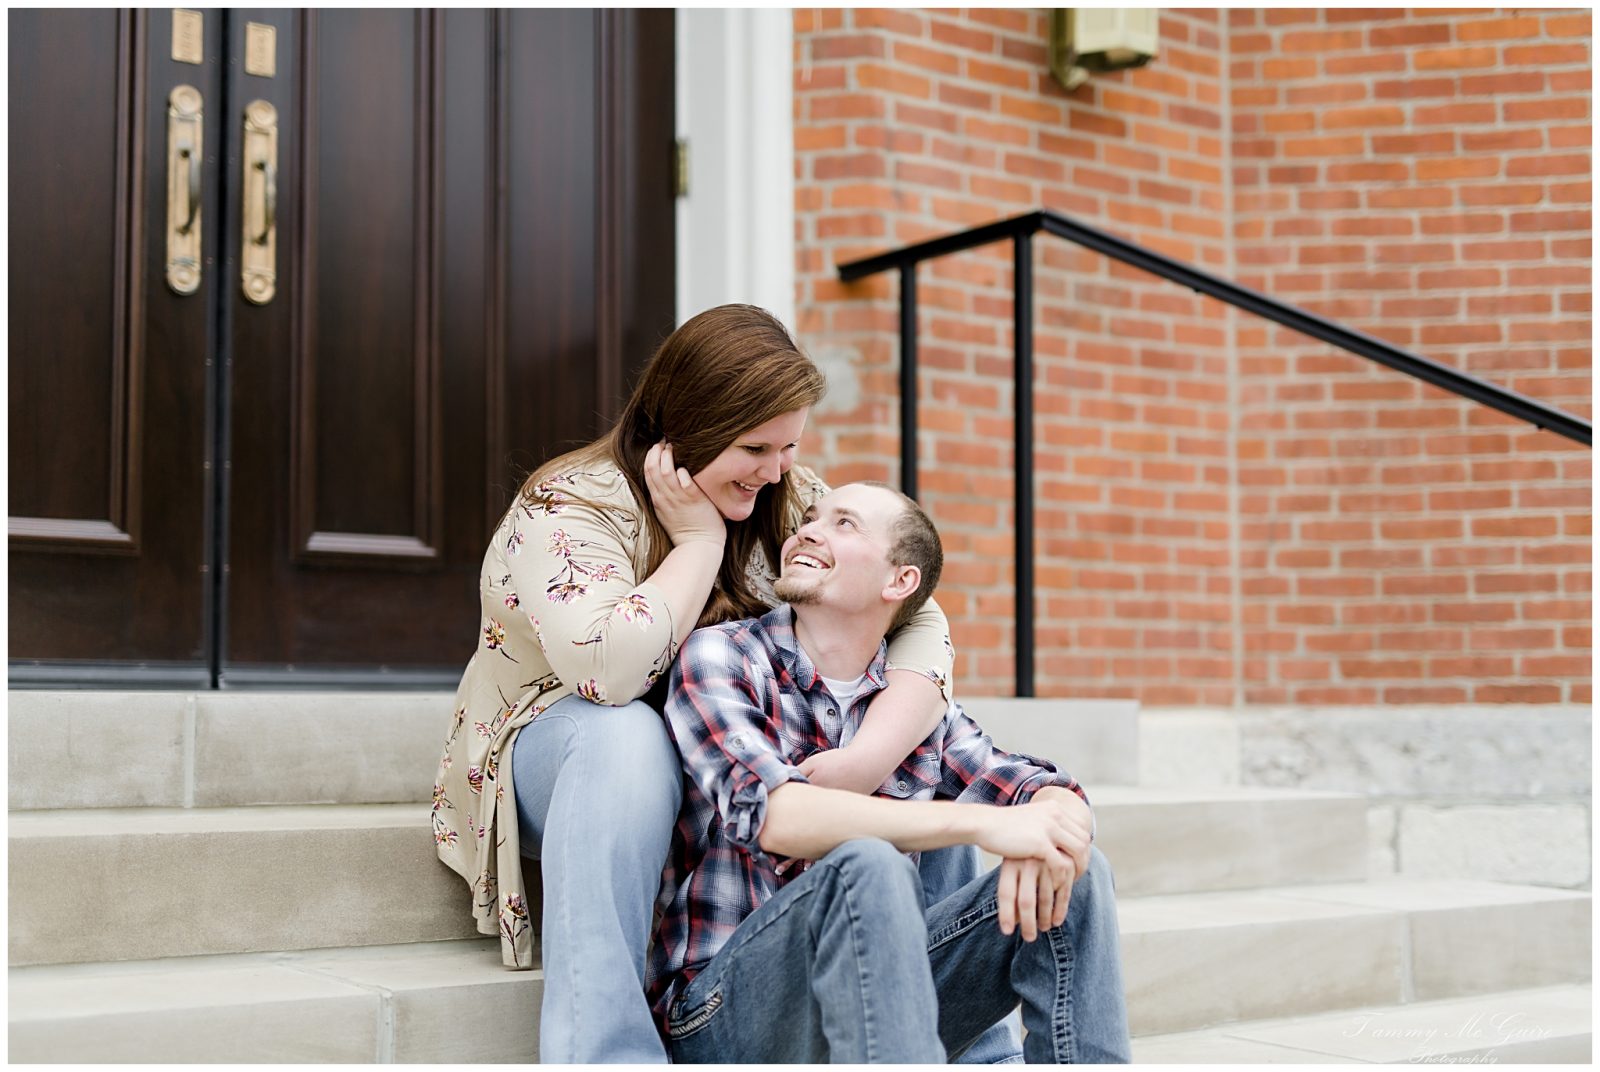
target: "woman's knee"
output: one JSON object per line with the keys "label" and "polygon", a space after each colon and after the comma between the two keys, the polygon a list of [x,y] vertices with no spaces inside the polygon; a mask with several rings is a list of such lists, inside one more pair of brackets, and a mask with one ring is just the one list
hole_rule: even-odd
{"label": "woman's knee", "polygon": [[657,805],[674,817],[681,801],[683,776],[679,756],[660,713],[639,699],[621,707],[608,707],[577,700],[586,710],[565,712],[572,715],[576,731],[569,745],[569,760],[576,759],[586,776],[595,780],[595,790],[625,794],[642,806]]}
{"label": "woman's knee", "polygon": [[678,755],[661,713],[642,700],[636,700],[626,705],[617,707],[598,706],[592,717],[580,723],[580,731],[590,747],[604,748],[608,755],[620,757],[623,761],[678,770]]}

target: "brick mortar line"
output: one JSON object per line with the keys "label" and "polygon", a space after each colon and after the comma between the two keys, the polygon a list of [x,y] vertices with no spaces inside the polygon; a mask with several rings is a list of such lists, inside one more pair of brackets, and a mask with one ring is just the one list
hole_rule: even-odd
{"label": "brick mortar line", "polygon": [[[877,96],[889,102],[910,104],[915,107],[952,113],[959,118],[976,118],[991,123],[1008,125],[1035,135],[1042,133],[1090,139],[1096,132],[1014,115],[963,103],[942,101],[936,97],[919,97],[893,90],[880,90],[876,87],[805,87],[800,90],[813,103],[841,95],[856,96]],[[1130,119],[1123,113],[1106,110],[1106,115],[1100,115],[1102,105],[1084,105],[1085,113],[1101,118],[1115,118],[1135,124],[1155,124],[1198,137],[1214,138],[1219,141],[1231,139],[1234,135],[1222,133],[1216,128],[1164,117],[1141,115]],[[801,124],[816,127],[841,126],[852,132],[861,126],[888,122],[890,117],[848,115],[818,116],[808,111]],[[1191,148],[1180,149],[1172,147],[1147,148],[1133,141],[1130,147],[1159,155],[1204,162],[1212,159]],[[983,145],[1036,153],[1045,151],[1034,138],[1026,146],[990,138],[973,138]],[[805,152],[842,154],[852,152],[870,152],[871,148],[851,142],[845,146],[809,149]],[[914,132],[960,139],[962,134],[912,122]],[[941,80],[955,88],[970,88],[955,76],[941,76]],[[853,57],[839,65],[852,71],[851,64],[875,61],[869,57]],[[1238,135],[1253,140],[1279,136],[1274,134],[1260,136]],[[1058,98],[1063,109],[1078,102]],[[980,83],[993,92],[998,92],[994,83]],[[1537,123],[1523,124],[1529,129],[1541,129]],[[1093,145],[1097,150],[1106,146],[1096,140]],[[1217,105],[1194,105],[1198,107],[1221,107],[1220,100]],[[1133,89],[1131,95],[1149,91]],[[1012,93],[1036,92],[1012,89]],[[1105,164],[1097,155],[1093,162]],[[1109,146],[1118,147],[1117,141],[1110,141]]]}
{"label": "brick mortar line", "polygon": [[[808,57],[807,70],[841,68],[848,74],[855,65],[872,64],[934,83],[947,82],[962,88],[973,88],[1039,97],[1038,83],[1031,78],[1028,86],[1020,87],[962,72],[949,72],[893,56],[893,44],[904,44],[942,55],[956,61],[975,60],[982,64],[1015,70],[1033,76],[1042,72],[1036,61],[1006,55],[999,51],[980,53],[950,43],[885,35],[877,38],[889,46],[885,55],[856,54],[822,58]],[[1200,109],[1211,107],[1209,103],[1161,87],[1120,82],[1109,85],[1114,91],[1135,96],[1154,95]],[[1190,88],[1206,83],[1222,83],[1227,77],[1221,72],[1210,74],[1177,67],[1180,73],[1175,75],[1191,83]],[[863,86],[848,78],[844,86],[823,88],[821,92],[873,93],[881,87]],[[904,91],[884,88],[880,92],[912,100],[932,101],[942,106],[970,108],[974,106],[943,102],[931,97],[918,97]],[[1117,113],[1100,104],[1089,105],[1119,117]],[[1582,64],[1573,63],[1572,71],[1586,70]],[[1047,98],[1066,102],[1065,90],[1061,97]],[[1405,103],[1421,103],[1426,106],[1426,101],[1409,100]],[[1141,120],[1157,117],[1140,115]],[[867,36],[863,33],[844,36]]]}

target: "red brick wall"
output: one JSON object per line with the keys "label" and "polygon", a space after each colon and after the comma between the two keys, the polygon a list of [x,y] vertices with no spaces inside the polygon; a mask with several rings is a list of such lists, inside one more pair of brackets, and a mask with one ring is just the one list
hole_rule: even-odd
{"label": "red brick wall", "polygon": [[[1590,16],[1587,12],[1301,11],[1230,11],[1236,250],[1241,281],[1485,379],[1585,416],[1590,414]],[[1551,702],[1590,699],[1590,452],[1569,441],[1259,321],[1239,326],[1241,575],[1244,588],[1246,699],[1261,702]]]}
{"label": "red brick wall", "polygon": [[[1588,16],[1338,11],[1163,11],[1161,57],[1143,69],[1099,76],[1068,95],[1048,77],[1042,11],[797,10],[795,113],[799,333],[836,384],[806,446],[831,479],[896,477],[897,283],[887,276],[843,286],[833,269],[846,259],[1039,207],[1051,207],[1562,407],[1588,416]],[[1137,697],[1148,704],[1588,700],[1589,452],[1070,245],[1042,235],[1035,241],[1038,661],[1040,694]],[[1007,693],[1011,679],[1011,250],[1005,243],[927,264],[920,271],[922,497],[945,537],[948,567],[939,597],[953,621],[961,687],[969,693]]]}

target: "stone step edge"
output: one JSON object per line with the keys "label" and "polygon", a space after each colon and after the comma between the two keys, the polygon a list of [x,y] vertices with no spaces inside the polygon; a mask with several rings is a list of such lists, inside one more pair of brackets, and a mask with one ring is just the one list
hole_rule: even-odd
{"label": "stone step edge", "polygon": [[[1376,881],[1267,886],[1252,889],[1152,895],[1118,898],[1121,933],[1160,934],[1315,920],[1383,915],[1412,916],[1481,908],[1503,908],[1527,904],[1563,904],[1592,901],[1591,891],[1469,880],[1427,880],[1399,878]],[[1222,918],[1241,916],[1241,909],[1254,909],[1251,918]],[[1173,917],[1164,923],[1161,916]]]}
{"label": "stone step edge", "polygon": [[186,834],[200,832],[255,832],[312,829],[349,829],[370,826],[393,827],[427,825],[429,802],[423,800],[397,803],[247,805],[206,808],[161,807],[9,811],[8,816],[9,837],[92,837],[122,834]]}
{"label": "stone step edge", "polygon": [[[538,1059],[538,1012],[543,983],[542,970],[514,971],[501,965],[498,938],[479,938],[398,945],[170,958],[155,960],[10,968],[8,974],[9,1058],[13,1061],[169,1062],[262,1061],[281,1063],[525,1063]],[[474,1015],[504,1023],[502,1030],[464,1042],[450,1027]]]}
{"label": "stone step edge", "polygon": [[[394,827],[420,816],[424,822],[429,801],[421,800],[382,803],[270,804],[215,807],[130,807],[17,810],[7,812],[10,836],[98,836],[121,832],[158,833],[170,828],[174,832],[237,830],[241,831],[350,828],[372,823]],[[1108,783],[1093,788],[1089,796],[1094,806],[1119,809],[1190,804],[1253,806],[1280,803],[1364,803],[1362,795],[1330,791],[1244,787],[1166,787]]]}
{"label": "stone step edge", "polygon": [[[466,887],[457,874],[437,861],[425,805],[280,806],[205,810],[164,809],[37,813],[14,817],[9,840],[12,861],[10,957],[19,966],[439,940],[467,936],[472,930]],[[124,884],[119,904],[107,910],[113,926],[89,931],[59,895],[59,882],[67,874],[113,894],[103,883],[113,880]],[[166,884],[174,872],[188,876],[181,899],[191,915],[185,928],[166,928],[175,900]],[[260,897],[225,910],[224,891],[237,891],[239,881],[252,882]],[[1280,808],[1278,814],[1305,813],[1301,830],[1334,810],[1315,804]],[[1142,885],[1130,857],[1125,890],[1155,895],[1165,888]],[[1260,885],[1295,880],[1264,865],[1255,876]],[[1252,805],[1237,814],[1251,820],[1267,814],[1264,806]],[[1362,876],[1318,872],[1325,881],[1352,880]],[[1115,825],[1118,809],[1107,809],[1101,821]],[[265,902],[290,907],[288,913],[262,908]],[[359,859],[364,867],[353,872],[343,866]],[[408,884],[401,896],[396,881]]]}
{"label": "stone step edge", "polygon": [[[499,938],[476,937],[463,939],[390,945],[196,955],[139,960],[8,967],[8,1013],[17,1020],[17,998],[28,996],[30,988],[54,984],[71,987],[83,998],[97,985],[110,989],[121,981],[217,973],[248,976],[266,969],[281,969],[304,978],[308,984],[342,983],[368,992],[387,989],[384,984],[372,981],[374,971],[354,971],[356,967],[390,961],[396,972],[445,967],[451,975],[463,976],[463,965],[481,961],[481,969],[467,968],[465,977],[441,981],[438,986],[475,985],[498,981],[543,980],[541,968],[515,972],[501,964]],[[162,1004],[162,999],[173,997],[173,992],[144,987],[147,1008],[182,1007],[188,1003]],[[67,1019],[94,1010],[82,1004],[55,1008],[38,1018]],[[293,997],[257,998],[244,992],[234,995],[213,992],[206,996],[237,998],[222,1003],[244,1005],[256,1000],[289,1000]],[[394,982],[392,986],[409,990],[415,986]]]}
{"label": "stone step edge", "polygon": [[[71,808],[223,806],[315,802],[391,802],[426,798],[451,724],[452,693],[390,694],[274,692],[164,693],[12,692],[8,724],[8,807],[20,811]],[[1087,784],[1139,781],[1137,701],[1121,700],[960,697],[1004,746],[1057,759]],[[350,756],[349,764],[329,765],[328,755]]]}
{"label": "stone step edge", "polygon": [[[1457,1058],[1493,1049],[1502,1038],[1505,1046],[1554,1038],[1577,1041],[1592,1039],[1592,1016],[1580,1017],[1582,1025],[1543,1034],[1543,1039],[1528,1039],[1528,1035],[1542,1030],[1535,1024],[1524,1027],[1509,1020],[1484,1024],[1482,1009],[1513,1011],[1532,1002],[1564,999],[1584,1009],[1592,1008],[1592,983],[1583,983],[1512,990],[1392,1005],[1369,1005],[1315,1015],[1244,1021],[1202,1030],[1142,1035],[1133,1037],[1135,1062],[1170,1063],[1160,1055],[1163,1047],[1181,1055],[1169,1059],[1176,1062],[1217,1063],[1248,1057],[1255,1063],[1271,1059],[1279,1063],[1315,1060],[1360,1063],[1377,1058],[1355,1056],[1347,1044],[1341,1053],[1314,1039],[1320,1027],[1338,1028],[1345,1039],[1367,1034],[1375,1040],[1396,1040],[1429,1044],[1426,1052],[1409,1055],[1404,1060]],[[1441,1024],[1449,1025],[1461,1043],[1454,1047],[1431,1047],[1441,1036],[1427,1037],[1414,1028],[1376,1026],[1386,1016],[1415,1021],[1438,1017]],[[1289,1038],[1297,1027],[1312,1037],[1290,1042]]]}
{"label": "stone step edge", "polygon": [[[494,938],[295,953],[234,954],[119,963],[9,968],[8,1020],[12,1024],[68,1024],[100,1016],[174,1013],[226,1006],[260,1006],[280,1002],[327,999],[331,988],[343,987],[351,997],[374,993],[384,1000],[400,993],[497,984],[532,987],[542,983],[541,971],[512,972],[499,965]],[[1482,1007],[1489,1002],[1512,1007],[1531,999],[1582,995],[1584,1008],[1589,1006],[1590,984],[1574,984],[1396,1005],[1365,1006],[1308,1016],[1248,1021],[1197,1031],[1144,1035],[1135,1038],[1135,1060],[1151,1060],[1139,1053],[1160,1045],[1185,1045],[1188,1060],[1203,1056],[1192,1051],[1195,1043],[1234,1044],[1260,1055],[1277,1052],[1284,1062],[1313,1056],[1359,1063],[1363,1058],[1295,1044],[1262,1041],[1247,1036],[1280,1029],[1354,1021],[1365,1022],[1391,1013],[1412,1018]],[[126,992],[132,985],[144,1001],[123,1002],[121,1007],[97,1007],[97,993]],[[203,994],[183,996],[180,981],[183,976],[210,976]],[[283,987],[270,996],[261,993],[260,972],[276,970]],[[216,977],[236,973],[241,989],[230,993]],[[1590,1035],[1587,1028],[1543,1035],[1575,1040]],[[1440,1053],[1482,1050],[1481,1040],[1467,1040],[1468,1045]],[[53,999],[50,990],[71,990],[71,1003]],[[383,961],[389,961],[393,976],[386,984]],[[168,986],[150,986],[152,975],[165,980]],[[424,978],[403,976],[421,966]],[[434,968],[432,981],[424,977]]]}

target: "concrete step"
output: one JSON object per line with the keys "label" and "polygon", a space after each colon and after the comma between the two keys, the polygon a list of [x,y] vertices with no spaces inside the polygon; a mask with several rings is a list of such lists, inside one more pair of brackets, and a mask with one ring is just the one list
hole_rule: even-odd
{"label": "concrete step", "polygon": [[336,693],[298,692],[126,692],[9,690],[8,808],[12,810],[151,807],[224,807],[255,804],[376,803],[427,801],[449,724],[454,694],[446,692]]}
{"label": "concrete step", "polygon": [[1137,1063],[1233,1064],[1238,1063],[1592,1063],[1592,993],[1590,985],[1572,985],[1495,993],[1472,998],[1366,1008],[1325,1015],[1246,1023],[1207,1031],[1134,1038],[1133,1057]]}
{"label": "concrete step", "polygon": [[[12,964],[68,963],[434,940],[470,935],[465,884],[435,860],[426,804],[298,805],[201,809],[111,809],[17,812],[10,814],[10,952]],[[1120,896],[1358,879],[1364,876],[1362,800],[1335,794],[1241,789],[1171,792],[1109,786],[1095,790],[1099,842],[1114,864]],[[98,926],[84,928],[82,909],[58,897],[60,889],[72,889],[95,902]]]}
{"label": "concrete step", "polygon": [[956,695],[964,710],[1002,748],[1048,758],[1088,787],[1109,784],[1136,785],[1140,780],[1140,704],[1132,700],[989,697]]}
{"label": "concrete step", "polygon": [[[10,810],[376,803],[427,801],[455,699],[450,692],[124,692],[12,690],[8,692],[8,806]],[[965,707],[1004,747],[1050,757],[1087,785],[1139,782],[1138,704],[1133,701],[962,697]]]}
{"label": "concrete step", "polygon": [[1241,788],[1171,790],[1109,785],[1088,787],[1097,822],[1096,842],[1112,864],[1120,898],[1315,883],[1363,881],[1367,876],[1367,803],[1364,797],[1346,794]]}
{"label": "concrete step", "polygon": [[436,859],[425,804],[198,809],[124,809],[11,813],[9,817],[9,963],[14,966],[443,940],[473,936],[465,882]]}
{"label": "concrete step", "polygon": [[1124,899],[1118,906],[1131,1031],[1136,1036],[1191,1031],[1228,1023],[1585,982],[1590,978],[1591,896],[1585,892],[1468,881],[1385,881]]}
{"label": "concrete step", "polygon": [[[14,967],[9,971],[9,1052],[13,1061],[526,1062],[535,1059],[542,975],[503,969],[494,938],[367,948],[178,958],[138,962]],[[1582,984],[1506,993],[1490,984],[1482,997],[1403,1003],[1405,999],[1359,1000],[1359,993],[1389,993],[1384,984],[1403,976],[1400,962],[1373,953],[1372,932],[1395,941],[1396,922],[1427,923],[1428,909],[1339,913],[1341,889],[1329,887],[1328,900],[1299,902],[1287,894],[1214,894],[1129,901],[1124,908],[1124,944],[1136,1061],[1261,1062],[1401,1061],[1420,1043],[1452,1059],[1587,1060],[1589,989]],[[1538,945],[1546,928],[1507,909],[1551,900],[1511,888],[1389,891],[1396,905],[1433,904],[1447,917],[1414,952],[1424,963],[1470,934],[1502,949],[1508,936]],[[1152,1025],[1174,1022],[1173,1007],[1196,992],[1244,991],[1235,1006],[1251,1014],[1252,1022],[1182,1034],[1153,1034]],[[1193,968],[1151,976],[1149,962],[1178,954],[1184,934],[1203,947],[1177,959]],[[1465,973],[1479,983],[1495,970],[1522,979],[1514,957],[1489,965],[1480,957]],[[1587,940],[1571,942],[1565,970],[1587,976]],[[498,1027],[460,1039],[455,1026],[468,1017]],[[1295,923],[1332,932],[1301,941],[1295,938]],[[1330,958],[1342,932],[1356,952]],[[1321,956],[1302,970],[1286,974],[1283,964]],[[1351,984],[1362,971],[1373,977],[1365,991]],[[1290,957],[1264,956],[1279,944],[1289,946]],[[1232,938],[1232,949],[1217,948],[1218,936]],[[1281,991],[1273,1002],[1259,1000],[1270,989]],[[1262,1022],[1267,1007],[1282,1018]],[[1306,985],[1320,973],[1326,985]]]}
{"label": "concrete step", "polygon": [[[504,969],[495,938],[327,951],[198,957],[123,963],[12,968],[8,974],[9,1059],[14,1062],[174,1062],[526,1063],[536,1061],[542,972]],[[461,1031],[470,1022],[492,1028]]]}

